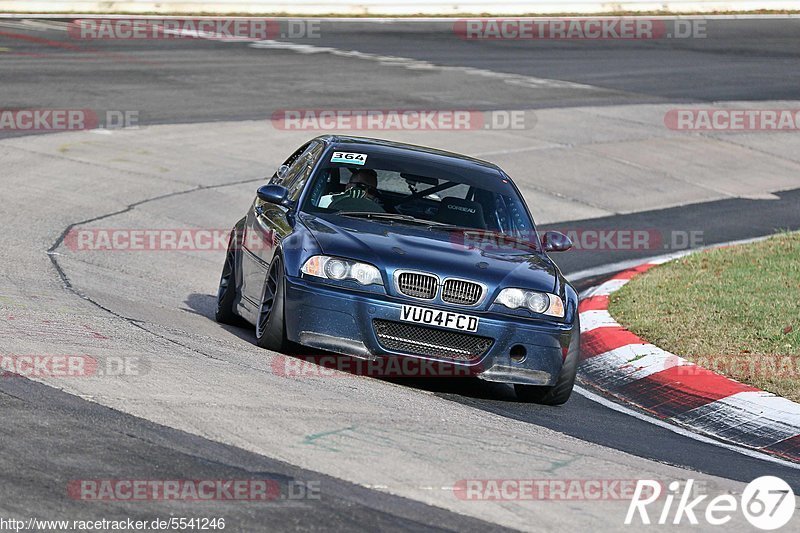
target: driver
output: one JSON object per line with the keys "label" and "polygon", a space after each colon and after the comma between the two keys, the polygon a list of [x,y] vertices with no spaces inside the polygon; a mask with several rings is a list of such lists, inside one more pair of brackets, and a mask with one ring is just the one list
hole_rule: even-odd
{"label": "driver", "polygon": [[377,193],[377,172],[372,169],[358,169],[351,177],[343,193],[322,198],[320,202],[320,207],[325,207],[341,211],[354,211],[385,212],[380,203]]}

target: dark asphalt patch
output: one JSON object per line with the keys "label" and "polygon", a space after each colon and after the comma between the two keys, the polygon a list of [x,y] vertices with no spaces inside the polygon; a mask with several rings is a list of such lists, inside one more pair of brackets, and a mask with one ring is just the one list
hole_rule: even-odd
{"label": "dark asphalt patch", "polygon": [[[225,531],[287,530],[304,531],[504,531],[501,527],[407,499],[368,489],[259,455],[140,419],[23,378],[5,377],[0,380],[0,410],[3,414],[0,437],[5,459],[0,462],[0,500],[4,518],[34,517],[56,520],[147,520],[186,517],[226,518]],[[309,487],[305,494],[319,494],[319,498],[292,499],[287,490],[282,490],[283,497],[272,501],[138,501],[134,502],[87,501],[68,496],[70,481],[88,480],[268,480],[282,487]],[[262,423],[269,424],[269,413],[264,413]]]}

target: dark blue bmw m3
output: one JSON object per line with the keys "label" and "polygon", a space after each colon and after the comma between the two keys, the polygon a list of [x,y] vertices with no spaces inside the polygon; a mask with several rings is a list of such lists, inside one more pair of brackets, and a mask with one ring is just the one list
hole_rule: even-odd
{"label": "dark blue bmw m3", "polygon": [[565,235],[550,231],[539,237],[525,202],[510,177],[492,163],[434,149],[375,139],[322,135],[294,151],[267,184],[258,189],[253,205],[232,231],[218,292],[216,319],[224,324],[245,320],[255,326],[258,346],[284,353],[299,345],[368,360],[397,357],[430,360],[466,368],[480,379],[513,384],[519,399],[552,405],[565,403],[572,392],[579,355],[578,296],[546,252],[569,250],[571,243]]}

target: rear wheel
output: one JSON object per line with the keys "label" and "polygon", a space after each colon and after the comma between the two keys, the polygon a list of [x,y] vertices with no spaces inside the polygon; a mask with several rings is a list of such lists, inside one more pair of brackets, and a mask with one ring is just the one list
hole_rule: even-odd
{"label": "rear wheel", "polygon": [[525,402],[547,405],[560,405],[566,403],[570,396],[574,386],[580,354],[580,320],[576,317],[568,351],[555,385],[542,387],[538,386],[515,384],[514,388],[518,399]]}
{"label": "rear wheel", "polygon": [[231,232],[225,260],[219,284],[215,313],[215,320],[223,324],[236,325],[240,323],[240,319],[235,310],[236,289],[237,285],[236,273],[237,269],[236,261],[237,231],[235,230]]}
{"label": "rear wheel", "polygon": [[280,352],[287,352],[290,348],[290,344],[287,339],[285,331],[284,300],[285,285],[284,280],[284,268],[281,258],[276,256],[273,260],[263,287],[260,307],[256,324],[256,341],[258,346],[270,350]]}

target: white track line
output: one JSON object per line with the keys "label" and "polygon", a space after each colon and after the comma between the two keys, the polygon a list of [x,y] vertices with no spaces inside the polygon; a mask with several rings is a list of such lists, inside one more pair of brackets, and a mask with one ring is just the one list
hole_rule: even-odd
{"label": "white track line", "polygon": [[422,70],[444,72],[454,72],[500,80],[508,84],[534,88],[577,89],[594,91],[599,90],[612,91],[607,89],[590,85],[558,80],[498,72],[490,70],[471,67],[438,65],[427,61],[405,57],[382,55],[362,52],[355,50],[344,50],[332,47],[311,45],[284,41],[270,40],[262,40],[251,43],[250,47],[260,49],[287,50],[303,54],[310,54],[325,53],[341,57],[373,61],[386,66],[396,66],[412,70]]}
{"label": "white track line", "polygon": [[[669,423],[624,406],[581,387],[576,384],[574,391],[586,398],[613,410],[666,429],[677,434],[697,441],[727,449],[749,457],[774,463],[790,468],[800,470],[800,464],[795,463],[747,448],[725,443]],[[575,280],[580,280],[612,273],[646,263],[661,263],[696,252],[708,249],[757,242],[765,240],[771,236],[753,238],[720,243],[690,250],[646,258],[620,262],[577,272],[569,276]]]}
{"label": "white track line", "polygon": [[598,395],[580,386],[576,385],[574,391],[586,398],[613,410],[666,429],[679,435],[707,444],[709,444],[730,450],[745,456],[774,463],[786,467],[800,470],[800,464],[795,463],[753,450],[722,442],[668,423],[641,413]]}
{"label": "white track line", "polygon": [[9,28],[44,32],[53,31],[60,31],[67,32],[70,25],[69,23],[56,21],[44,21],[24,19],[20,20],[6,19],[0,18],[0,26]]}

